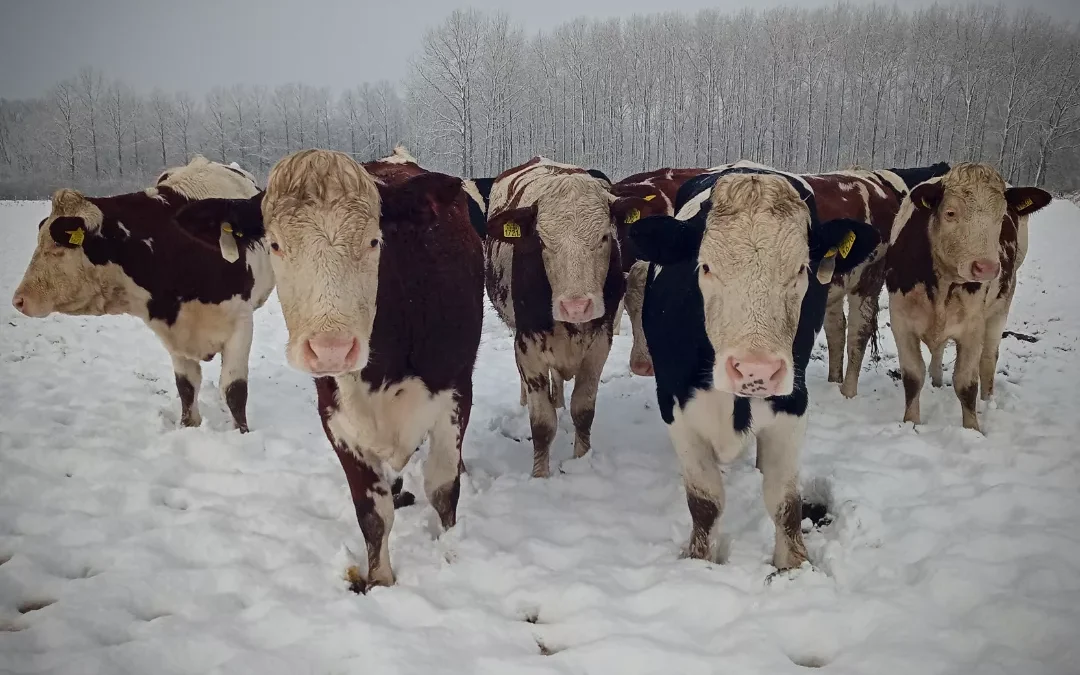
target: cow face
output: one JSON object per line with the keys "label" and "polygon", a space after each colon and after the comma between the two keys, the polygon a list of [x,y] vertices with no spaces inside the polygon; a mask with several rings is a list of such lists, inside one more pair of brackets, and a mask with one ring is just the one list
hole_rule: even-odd
{"label": "cow face", "polygon": [[40,223],[37,244],[23,278],[13,296],[13,306],[26,316],[40,318],[55,312],[72,315],[99,315],[123,310],[117,305],[119,293],[110,292],[106,271],[102,266],[106,262],[109,244],[103,232],[103,215],[100,209],[75,190],[63,189],[53,194],[51,214]]}
{"label": "cow face", "polygon": [[486,231],[487,236],[524,249],[539,249],[552,293],[552,313],[554,320],[571,323],[584,323],[604,316],[606,309],[603,296],[603,289],[610,262],[615,233],[612,222],[611,205],[613,198],[599,180],[583,173],[563,175],[547,183],[544,191],[532,206],[502,211],[488,220]]}
{"label": "cow face", "polygon": [[831,221],[811,228],[810,209],[784,177],[758,174],[723,176],[713,186],[710,197],[693,220],[683,221],[668,217],[652,217],[632,226],[630,234],[646,259],[662,265],[696,262],[696,278],[703,301],[705,330],[716,355],[712,382],[716,389],[740,396],[763,397],[789,395],[794,389],[793,344],[800,320],[802,301],[810,284],[820,284],[814,272],[827,258],[830,268],[842,275],[863,261],[880,241],[871,226],[852,220]]}
{"label": "cow face", "polygon": [[1051,195],[1037,188],[1009,188],[997,170],[985,164],[958,164],[938,180],[922,183],[913,189],[910,196],[910,208],[928,218],[932,253],[936,267],[961,282],[985,282],[996,278],[1000,271],[999,241],[1003,219],[1010,205],[1020,217],[1039,210],[1051,201]]}

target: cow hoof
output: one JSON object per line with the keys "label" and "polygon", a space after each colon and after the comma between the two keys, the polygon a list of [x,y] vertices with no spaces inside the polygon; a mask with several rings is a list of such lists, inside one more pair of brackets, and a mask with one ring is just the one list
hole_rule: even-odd
{"label": "cow hoof", "polygon": [[393,496],[394,510],[414,505],[416,501],[416,499],[413,493],[407,491],[403,491]]}
{"label": "cow hoof", "polygon": [[768,575],[765,580],[765,586],[771,585],[774,581],[781,580],[791,581],[796,579],[805,573],[819,571],[812,564],[804,560],[798,565],[781,569],[777,569]]}
{"label": "cow hoof", "polygon": [[939,388],[943,387],[943,381],[939,379],[935,380],[936,379],[931,379],[931,386],[934,388]]}
{"label": "cow hoof", "polygon": [[365,579],[357,566],[351,566],[346,569],[345,578],[349,585],[349,590],[358,595],[364,595],[376,586],[391,586],[395,582],[392,578],[388,581],[382,581],[375,579]]}
{"label": "cow hoof", "polygon": [[847,387],[841,384],[840,388],[840,392],[845,399],[851,399],[857,396],[857,387]]}
{"label": "cow hoof", "polygon": [[831,374],[828,377],[828,382],[833,383],[840,384],[843,380],[842,376],[838,374],[837,375]]}
{"label": "cow hoof", "polygon": [[183,416],[181,419],[181,427],[186,428],[195,428],[201,426],[202,419],[201,416]]}
{"label": "cow hoof", "polygon": [[248,426],[245,422],[234,427],[242,434],[245,434],[251,432]]}

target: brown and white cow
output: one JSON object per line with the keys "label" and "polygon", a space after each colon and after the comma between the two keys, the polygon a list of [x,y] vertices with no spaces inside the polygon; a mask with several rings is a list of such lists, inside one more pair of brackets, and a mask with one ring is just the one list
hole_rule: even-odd
{"label": "brown and white cow", "polygon": [[71,315],[131,314],[145,321],[172,356],[183,426],[197,426],[202,422],[197,400],[201,383],[201,362],[222,354],[220,389],[238,430],[247,431],[248,361],[252,338],[254,311],[265,303],[275,284],[267,251],[258,245],[240,254],[239,264],[230,264],[192,241],[171,222],[174,214],[187,203],[211,197],[250,197],[259,191],[248,173],[196,156],[185,166],[167,170],[147,191],[108,197],[87,197],[72,189],[62,189],[53,194],[51,214],[39,224],[38,244],[13,299],[14,306],[27,317],[44,317],[54,312]]}
{"label": "brown and white cow", "polygon": [[614,200],[606,183],[580,168],[537,157],[502,173],[492,182],[486,225],[486,284],[490,299],[501,318],[515,334],[515,352],[519,373],[527,396],[534,451],[533,477],[546,477],[549,473],[549,451],[557,426],[556,404],[551,390],[561,393],[561,381],[575,379],[570,409],[576,430],[574,457],[581,457],[591,448],[591,431],[600,376],[611,346],[614,315],[625,290],[611,206]]}
{"label": "brown and white cow", "polygon": [[918,184],[903,200],[886,257],[885,280],[890,296],[891,327],[895,338],[906,399],[904,422],[921,423],[919,400],[926,372],[920,344],[927,344],[932,354],[931,374],[933,386],[941,386],[941,355],[948,341],[955,341],[957,352],[952,384],[961,404],[963,428],[980,430],[975,404],[981,378],[983,400],[993,394],[999,346],[1015,290],[1017,271],[1026,256],[1028,216],[1050,203],[1051,195],[1035,187],[1009,187],[996,169],[986,164],[965,163],[956,165],[944,175]]}
{"label": "brown and white cow", "polygon": [[248,200],[214,200],[197,203],[177,216],[182,226],[207,246],[216,247],[226,225],[238,242],[268,242],[289,337],[285,352],[290,366],[314,376],[323,428],[343,467],[367,547],[367,578],[352,566],[346,573],[353,590],[361,593],[374,585],[391,585],[395,582],[387,544],[394,517],[394,473],[400,472],[426,438],[431,448],[424,466],[425,491],[444,528],[454,526],[460,488],[461,448],[472,406],[472,376],[483,322],[483,250],[471,225],[461,179],[424,170],[402,155],[361,166],[343,152],[306,149],[283,158],[272,168],[265,193]]}
{"label": "brown and white cow", "polygon": [[611,186],[611,192],[617,197],[612,209],[617,228],[623,274],[627,281],[624,302],[620,304],[614,320],[615,334],[618,334],[624,305],[629,315],[632,331],[632,345],[630,357],[630,370],[636,375],[653,376],[652,365],[641,326],[640,313],[644,290],[644,274],[648,265],[640,260],[636,248],[628,233],[631,225],[639,219],[656,215],[674,216],[674,205],[678,191],[685,182],[706,170],[698,168],[664,168],[629,176]]}

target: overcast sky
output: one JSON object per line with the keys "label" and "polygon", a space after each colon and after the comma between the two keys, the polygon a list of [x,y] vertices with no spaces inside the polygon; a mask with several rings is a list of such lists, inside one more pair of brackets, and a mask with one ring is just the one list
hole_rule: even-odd
{"label": "overcast sky", "polygon": [[[437,23],[457,5],[486,10],[501,9],[529,30],[545,29],[578,16],[605,17],[673,10],[693,11],[709,6],[733,11],[746,6],[761,8],[785,4],[805,6],[832,5],[830,0],[530,0],[526,2],[479,0],[459,4],[453,0],[175,0],[0,0],[0,98],[40,96],[58,81],[74,75],[81,67],[93,66],[140,89],[185,90],[200,96],[213,86],[240,83],[274,85],[292,81],[339,88],[381,79],[398,79],[408,72],[408,58],[417,50],[424,29]],[[1001,0],[1008,7],[1034,7],[1067,21],[1080,21],[1080,0]],[[932,0],[899,0],[900,7],[930,5]]]}

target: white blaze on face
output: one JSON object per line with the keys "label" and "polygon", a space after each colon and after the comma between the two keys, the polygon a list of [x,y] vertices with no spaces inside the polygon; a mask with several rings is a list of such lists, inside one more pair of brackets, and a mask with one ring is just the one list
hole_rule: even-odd
{"label": "white blaze on face", "polygon": [[706,332],[715,351],[714,387],[722,391],[743,396],[762,397],[791,394],[794,384],[792,346],[800,318],[801,303],[809,282],[808,208],[785,178],[768,175],[734,175],[720,178],[711,190],[712,207],[706,217],[706,227],[700,248],[698,279],[704,302]]}
{"label": "white blaze on face", "polygon": [[552,311],[554,320],[573,323],[582,323],[602,317],[606,311],[603,290],[609,267],[614,232],[610,212],[611,196],[598,180],[584,173],[550,175],[529,185],[526,189],[526,195],[539,193],[537,217],[537,231],[543,243],[542,259],[552,291]]}
{"label": "white blaze on face", "polygon": [[288,332],[287,359],[294,368],[317,375],[329,375],[362,370],[369,358],[369,343],[375,317],[381,242],[379,193],[372,177],[347,154],[321,150],[306,150],[284,158],[271,171],[262,207],[267,243],[274,251],[273,264],[279,297]]}

